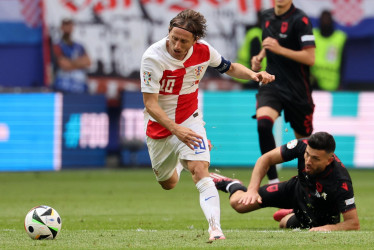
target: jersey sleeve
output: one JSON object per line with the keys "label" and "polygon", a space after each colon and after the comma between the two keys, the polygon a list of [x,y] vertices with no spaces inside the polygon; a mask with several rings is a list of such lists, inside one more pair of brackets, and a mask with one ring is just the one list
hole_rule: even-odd
{"label": "jersey sleeve", "polygon": [[210,61],[209,66],[213,67],[214,68],[219,72],[222,74],[226,72],[230,68],[231,64],[231,62],[225,59],[218,51],[205,41],[200,41],[205,44],[209,47],[210,55]]}
{"label": "jersey sleeve", "polygon": [[313,34],[312,24],[311,24],[310,20],[306,15],[302,15],[297,21],[296,26],[299,32],[299,37],[298,37],[301,49],[302,48],[315,47],[315,38]]}
{"label": "jersey sleeve", "polygon": [[305,150],[306,146],[305,142],[302,140],[295,139],[281,146],[281,153],[282,157],[285,162],[290,161],[304,155]]}
{"label": "jersey sleeve", "polygon": [[141,92],[150,93],[159,93],[160,87],[160,79],[162,78],[162,74],[163,70],[160,64],[154,56],[149,56],[145,53],[143,56],[141,63],[140,77],[141,81]]}
{"label": "jersey sleeve", "polygon": [[341,213],[343,213],[353,209],[356,208],[352,183],[350,181],[346,180],[342,180],[338,182],[338,187],[336,192],[337,202],[338,208]]}

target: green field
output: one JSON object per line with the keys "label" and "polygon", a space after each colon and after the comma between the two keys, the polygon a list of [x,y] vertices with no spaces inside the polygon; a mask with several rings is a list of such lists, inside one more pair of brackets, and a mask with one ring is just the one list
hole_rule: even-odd
{"label": "green field", "polygon": [[[364,170],[350,170],[355,190],[356,203],[361,224],[361,230],[353,232],[312,233],[302,230],[280,230],[277,223],[271,217],[276,208],[267,208],[247,214],[238,214],[229,206],[227,193],[221,193],[221,223],[227,239],[223,241],[208,242],[207,223],[199,205],[198,194],[188,172],[182,172],[181,181],[174,190],[164,191],[155,180],[151,169],[108,170],[84,170],[53,172],[9,173],[0,173],[0,249],[121,249],[125,248],[170,249],[214,248],[227,249],[374,249],[374,171]],[[55,241],[39,241],[31,240],[26,233],[23,224],[24,218],[29,209],[38,205],[50,205],[58,211],[62,219],[62,231]],[[227,169],[221,169],[222,174],[239,178],[247,185],[250,173],[248,169]],[[279,171],[282,181],[297,173],[292,169]]]}

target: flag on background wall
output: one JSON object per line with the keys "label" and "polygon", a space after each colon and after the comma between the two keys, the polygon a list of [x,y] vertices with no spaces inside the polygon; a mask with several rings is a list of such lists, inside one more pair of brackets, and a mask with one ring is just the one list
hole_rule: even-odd
{"label": "flag on background wall", "polygon": [[350,38],[366,37],[374,35],[374,0],[293,0],[295,6],[305,11],[312,20],[313,26],[317,26],[317,21],[322,11],[327,10],[331,11],[332,14],[338,28],[346,32]]}
{"label": "flag on background wall", "polygon": [[0,0],[0,44],[33,44],[40,43],[42,38],[42,13],[41,0]]}

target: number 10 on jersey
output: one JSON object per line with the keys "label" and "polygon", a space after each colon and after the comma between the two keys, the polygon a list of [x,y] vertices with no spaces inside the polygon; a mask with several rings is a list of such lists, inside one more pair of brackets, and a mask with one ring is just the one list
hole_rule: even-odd
{"label": "number 10 on jersey", "polygon": [[162,79],[161,83],[160,92],[173,93],[173,89],[175,84],[175,79]]}

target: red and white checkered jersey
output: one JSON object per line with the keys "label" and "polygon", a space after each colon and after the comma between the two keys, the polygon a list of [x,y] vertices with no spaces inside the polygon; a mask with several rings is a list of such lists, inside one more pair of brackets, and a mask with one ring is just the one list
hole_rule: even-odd
{"label": "red and white checkered jersey", "polygon": [[[199,40],[192,46],[183,60],[179,60],[172,57],[168,52],[166,48],[167,37],[149,47],[143,55],[141,65],[141,91],[147,93],[159,93],[158,103],[168,116],[172,120],[180,124],[193,114],[198,109],[198,84],[205,73],[208,66],[218,67],[222,60],[221,55],[205,41]],[[146,135],[154,139],[159,139],[167,137],[172,134],[167,129],[163,127],[158,123],[145,111],[145,116]]]}

